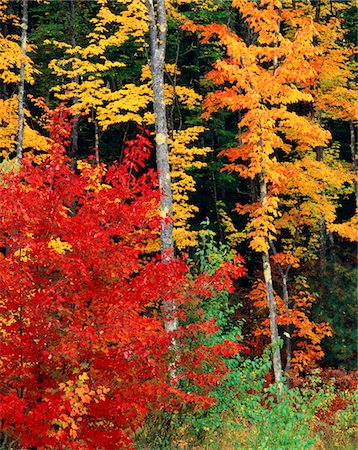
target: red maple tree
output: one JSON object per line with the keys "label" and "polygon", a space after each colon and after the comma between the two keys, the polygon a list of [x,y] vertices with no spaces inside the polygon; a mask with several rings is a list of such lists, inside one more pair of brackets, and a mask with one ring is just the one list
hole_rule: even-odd
{"label": "red maple tree", "polygon": [[[198,334],[213,333],[217,330],[213,321],[205,322],[198,311],[196,321],[179,329],[174,337],[164,330],[160,305],[167,299],[176,299],[180,319],[184,322],[188,305],[200,301],[200,296],[211,295],[223,289],[232,289],[231,271],[243,275],[242,267],[226,264],[214,275],[188,276],[188,267],[182,259],[165,264],[145,252],[148,240],[155,238],[160,219],[156,213],[159,199],[156,173],[144,166],[152,145],[144,132],[128,143],[123,161],[107,167],[90,161],[79,163],[76,171],[72,169],[65,151],[69,139],[70,127],[66,109],[60,108],[51,113],[52,151],[36,164],[31,154],[25,155],[20,170],[2,175],[0,186],[2,202],[0,217],[0,238],[6,255],[1,261],[0,284],[0,340],[1,364],[0,417],[1,431],[18,440],[22,447],[83,449],[94,448],[131,448],[133,434],[151,409],[173,407],[183,401],[197,402],[207,406],[213,401],[206,393],[225,373],[225,364],[219,358],[237,353],[241,347],[235,342],[212,348],[195,342]],[[174,361],[177,366],[177,387],[168,382],[168,369]],[[190,393],[180,390],[180,381],[184,377],[190,384],[199,386]],[[202,367],[214,361],[216,368],[203,379]],[[186,339],[190,339],[196,351],[187,352],[183,346]],[[173,349],[173,339],[182,344]]]}

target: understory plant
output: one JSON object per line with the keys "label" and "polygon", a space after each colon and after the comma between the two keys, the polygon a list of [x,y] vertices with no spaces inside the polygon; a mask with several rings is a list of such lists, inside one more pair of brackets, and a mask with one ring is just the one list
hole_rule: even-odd
{"label": "understory plant", "polygon": [[[221,357],[227,369],[227,374],[212,387],[209,395],[215,400],[204,407],[188,404],[174,412],[163,411],[150,415],[138,442],[138,448],[162,449],[189,448],[202,448],[215,450],[250,449],[302,449],[306,450],[316,448],[322,440],[323,433],[316,415],[318,411],[324,414],[335,396],[333,384],[324,382],[317,374],[307,378],[299,387],[292,388],[284,387],[284,394],[281,398],[275,385],[270,385],[267,380],[271,369],[270,350],[268,347],[261,357],[251,358],[246,350],[233,356]],[[230,293],[224,290],[201,299],[200,305],[207,320],[214,319],[217,326],[216,332],[207,339],[207,345],[219,342],[234,342],[241,338],[241,323],[233,320],[234,312],[241,304],[232,305]],[[215,243],[214,234],[207,230],[201,232],[200,244],[192,259],[192,273],[197,274],[214,272],[226,260],[231,262],[234,258],[234,254],[226,244]],[[343,422],[351,413],[348,408],[342,415]],[[190,389],[190,385],[185,385],[184,390]]]}

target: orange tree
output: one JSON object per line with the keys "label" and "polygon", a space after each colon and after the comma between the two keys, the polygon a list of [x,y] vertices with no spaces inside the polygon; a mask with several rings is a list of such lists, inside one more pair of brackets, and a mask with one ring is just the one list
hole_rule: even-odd
{"label": "orange tree", "polygon": [[[336,205],[333,201],[338,191],[353,180],[352,172],[336,160],[331,164],[326,160],[316,161],[316,148],[328,146],[331,134],[324,129],[312,113],[317,99],[315,92],[321,76],[317,63],[324,49],[316,45],[316,37],[329,33],[331,25],[324,27],[315,23],[312,17],[283,4],[279,1],[264,1],[233,0],[232,5],[237,9],[242,36],[223,25],[186,26],[201,32],[203,42],[209,42],[215,35],[227,56],[215,62],[213,70],[206,77],[219,88],[206,96],[204,117],[209,117],[218,111],[225,109],[239,115],[237,145],[223,150],[221,154],[227,158],[225,169],[251,182],[253,202],[246,204],[236,204],[236,212],[248,217],[244,233],[252,249],[261,255],[264,279],[265,293],[269,308],[271,342],[273,346],[273,364],[276,383],[280,381],[282,370],[279,342],[276,298],[273,283],[273,262],[279,268],[283,288],[282,299],[285,304],[285,314],[289,316],[293,299],[286,288],[289,269],[298,265],[317,250],[317,230],[323,217],[327,224],[334,224],[336,217]],[[319,341],[330,330],[322,325]],[[313,238],[308,242],[306,238],[307,228]],[[322,197],[323,184],[327,195]],[[322,45],[328,40],[321,38]],[[336,65],[333,58],[330,63]]]}

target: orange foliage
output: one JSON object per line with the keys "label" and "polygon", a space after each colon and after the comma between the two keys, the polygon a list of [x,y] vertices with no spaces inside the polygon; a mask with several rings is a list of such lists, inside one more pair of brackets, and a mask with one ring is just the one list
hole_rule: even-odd
{"label": "orange foliage", "polygon": [[[356,94],[348,86],[353,77],[351,58],[353,50],[340,48],[339,39],[343,37],[340,21],[334,20],[327,24],[320,24],[314,21],[309,11],[292,10],[273,0],[259,2],[244,0],[234,0],[233,4],[255,36],[253,40],[237,34],[224,25],[190,26],[200,32],[204,43],[217,38],[227,55],[216,62],[207,77],[218,89],[208,94],[204,103],[205,111],[203,117],[207,118],[216,111],[224,109],[234,112],[240,111],[238,146],[224,149],[220,154],[228,159],[224,170],[237,173],[241,177],[253,180],[262,175],[267,186],[267,198],[264,203],[262,198],[250,205],[237,205],[237,212],[248,215],[248,222],[244,230],[252,248],[258,251],[264,250],[267,239],[275,239],[284,229],[290,232],[292,241],[299,242],[300,227],[309,226],[313,234],[318,230],[318,224],[323,220],[330,225],[335,223],[337,195],[349,186],[353,186],[354,175],[351,169],[328,155],[316,162],[316,148],[327,147],[331,138],[329,131],[323,128],[314,111],[321,111],[326,116],[348,120],[356,120]],[[347,224],[331,228],[342,235],[352,236],[351,227]]]}
{"label": "orange foliage", "polygon": [[[291,337],[293,345],[293,351],[290,374],[296,375],[314,368],[324,355],[320,344],[323,338],[332,335],[332,331],[328,323],[323,322],[318,324],[312,321],[309,317],[310,310],[315,299],[313,295],[309,293],[309,287],[306,281],[302,278],[297,277],[295,285],[291,288],[295,289],[295,293],[290,296],[290,303],[287,314],[283,299],[275,292],[275,296],[277,307],[277,325],[284,326],[290,325],[292,328]],[[255,283],[249,295],[249,297],[260,311],[265,311],[267,307],[267,302],[265,284],[260,278]],[[261,321],[261,326],[253,332],[254,336],[270,336],[270,323],[268,317]]]}

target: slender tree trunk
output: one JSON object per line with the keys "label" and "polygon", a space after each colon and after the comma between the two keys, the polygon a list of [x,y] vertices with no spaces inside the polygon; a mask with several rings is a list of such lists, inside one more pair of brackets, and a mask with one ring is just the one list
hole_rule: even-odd
{"label": "slender tree trunk", "polygon": [[[319,227],[319,240],[320,244],[319,248],[320,272],[321,276],[325,275],[327,271],[327,230],[326,221],[323,215],[320,220]],[[321,0],[311,0],[311,4],[315,9],[315,16],[314,21],[319,23],[321,18]],[[323,159],[324,150],[322,146],[316,148],[316,161],[321,162]],[[320,110],[316,110],[318,111],[314,111],[314,115],[318,121],[320,126],[322,122],[322,115]],[[333,235],[330,233],[328,233],[328,237],[332,247],[331,252],[334,256],[334,244]],[[321,283],[320,293],[320,297],[323,298],[324,296],[324,285],[325,284]],[[323,188],[321,192],[322,199],[324,200],[325,196],[325,189]],[[318,45],[317,38],[318,37],[314,37],[314,43],[316,46]]]}
{"label": "slender tree trunk", "polygon": [[316,0],[311,3],[315,6],[315,21],[318,22],[320,21],[321,7],[321,0]]}
{"label": "slender tree trunk", "polygon": [[319,238],[320,246],[319,250],[320,258],[320,272],[322,276],[326,273],[327,265],[327,255],[326,234],[326,226],[325,219],[321,217],[320,222],[320,231],[319,229],[320,239]]}
{"label": "slender tree trunk", "polygon": [[[276,263],[276,265],[280,274],[282,282],[282,299],[284,304],[285,310],[287,317],[291,316],[290,315],[289,304],[289,295],[287,282],[288,278],[288,274],[291,267],[290,265],[284,270],[280,263]],[[287,380],[289,376],[289,371],[291,367],[292,354],[291,335],[291,328],[288,323],[285,328],[285,338],[286,358],[286,362],[284,370]],[[270,240],[270,246],[272,251],[274,255],[277,255],[277,251],[274,243]]]}
{"label": "slender tree trunk", "polygon": [[[274,296],[272,274],[270,262],[269,247],[269,237],[267,236],[267,243],[265,251],[262,252],[262,260],[267,299],[268,301],[271,336],[272,351],[273,365],[275,381],[279,389],[281,396],[283,395],[282,374],[282,363],[279,342],[279,338],[276,314],[277,307]],[[258,176],[258,180],[260,196],[260,200],[262,207],[265,207],[267,200],[267,186],[265,169],[263,160],[261,162],[261,171]],[[258,145],[263,151],[262,130],[262,126],[259,121],[260,137]],[[240,58],[240,62],[243,68],[245,68],[245,63],[243,55]],[[248,81],[253,92],[257,92],[250,79]],[[281,13],[279,11],[278,31],[281,23],[280,17]],[[275,57],[274,62],[275,71],[276,69],[278,61]],[[278,36],[279,31],[277,33]]]}
{"label": "slender tree trunk", "polygon": [[25,74],[26,58],[27,40],[28,18],[28,0],[22,0],[22,12],[23,12],[21,28],[22,28],[21,35],[21,52],[20,73],[20,77],[18,93],[18,128],[17,143],[16,154],[18,162],[20,165],[23,155],[23,147],[24,125],[24,109],[25,87]]}
{"label": "slender tree trunk", "polygon": [[332,232],[328,231],[328,235],[329,249],[330,261],[333,263],[333,267],[335,267],[336,259],[336,253],[334,236]]}
{"label": "slender tree trunk", "polygon": [[[285,374],[288,378],[291,365],[292,354],[291,337],[291,331],[290,326],[288,323],[285,328],[286,336],[285,334],[286,351],[286,355]],[[289,309],[289,296],[287,282],[287,273],[281,273],[283,287],[282,290],[282,298],[284,303],[286,315],[289,317],[290,314]]]}
{"label": "slender tree trunk", "polygon": [[[353,171],[356,177],[358,177],[358,173],[357,152],[357,145],[355,136],[355,132],[354,125],[352,121],[351,120],[349,124],[350,126],[350,147],[353,166]],[[358,181],[356,178],[354,181],[354,186],[356,205],[357,210],[358,208]]]}
{"label": "slender tree trunk", "polygon": [[[281,379],[282,377],[282,365],[278,330],[276,313],[277,308],[274,296],[272,276],[269,254],[269,240],[267,243],[267,251],[262,255],[264,275],[269,306],[270,325],[271,331],[271,337],[273,356],[273,364],[275,379],[275,381],[279,389],[281,396],[283,395],[283,388]],[[267,199],[267,186],[265,178],[265,172],[263,169],[259,176],[261,205],[265,206]],[[275,35],[275,48],[278,48],[279,44],[279,36],[281,27],[282,5],[280,4],[278,11],[278,16],[277,27]],[[278,58],[275,53],[273,60],[274,73],[276,73],[278,66]]]}
{"label": "slender tree trunk", "polygon": [[[320,259],[320,272],[322,276],[326,273],[327,265],[327,244],[326,221],[323,215],[320,219],[319,228],[320,226],[319,233],[319,239],[320,245],[319,249]],[[322,146],[316,148],[316,162],[322,162],[323,158],[324,150]],[[321,125],[321,111],[319,110],[314,113],[319,124]],[[325,197],[325,190],[326,189],[322,188],[321,193],[322,201]]]}
{"label": "slender tree trunk", "polygon": [[[71,133],[71,146],[70,151],[71,165],[73,169],[76,169],[77,164],[78,146],[78,115],[75,115],[73,119]],[[70,8],[70,19],[69,28],[71,41],[71,45],[73,49],[76,47],[75,22],[76,6],[76,0],[70,0],[69,4]],[[73,83],[79,84],[79,76],[76,74],[73,79]],[[71,103],[75,104],[79,101],[75,96]],[[75,52],[73,57],[77,58],[78,56],[77,52]]]}
{"label": "slender tree trunk", "polygon": [[[164,73],[167,30],[167,24],[165,4],[164,0],[157,0],[155,4],[153,0],[146,0],[149,17],[150,51],[150,63],[152,78],[153,100],[153,106],[155,118],[156,146],[156,157],[160,190],[162,194],[160,200],[160,212],[162,219],[160,233],[160,243],[162,259],[163,262],[169,262],[174,258],[173,220],[171,181],[169,162],[168,145],[168,136],[166,112],[164,92]],[[165,327],[166,331],[175,331],[178,327],[178,321],[175,316],[176,308],[175,300],[169,300],[164,303]]]}
{"label": "slender tree trunk", "polygon": [[95,137],[95,156],[97,164],[101,163],[100,162],[99,147],[100,136],[99,133],[99,126],[98,121],[94,116],[93,123],[94,121]]}
{"label": "slender tree trunk", "polygon": [[[275,381],[282,396],[282,366],[279,342],[279,338],[276,313],[276,302],[274,296],[272,274],[269,256],[269,250],[267,245],[267,249],[262,254],[263,271],[269,308],[269,312],[271,336],[273,363]],[[267,202],[267,187],[264,170],[260,172],[259,178],[260,198],[262,206],[265,206]]]}
{"label": "slender tree trunk", "polygon": [[218,226],[218,230],[219,238],[221,242],[224,242],[224,236],[219,209],[218,205],[218,201],[216,184],[216,180],[214,172],[211,172],[211,177],[212,183],[210,188],[212,195],[216,217],[217,222]]}
{"label": "slender tree trunk", "polygon": [[174,75],[172,76],[168,75],[173,88],[173,100],[170,112],[170,116],[169,123],[170,127],[169,134],[172,139],[175,127],[175,111],[177,112],[178,118],[178,125],[177,130],[181,130],[183,123],[181,110],[176,89],[177,85],[177,69],[178,61],[180,53],[180,36],[178,30],[177,34],[176,53],[174,71]]}

